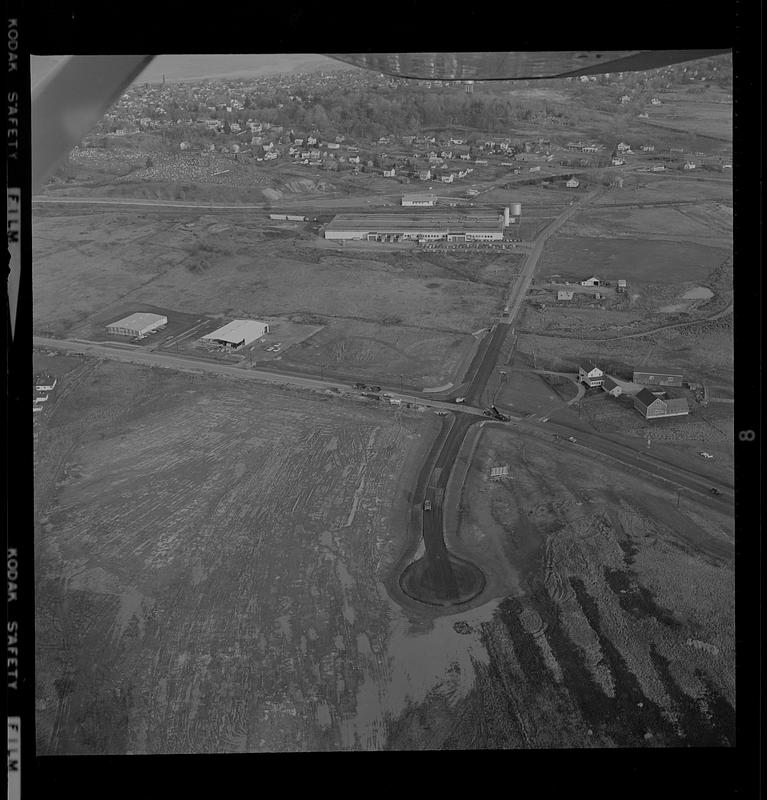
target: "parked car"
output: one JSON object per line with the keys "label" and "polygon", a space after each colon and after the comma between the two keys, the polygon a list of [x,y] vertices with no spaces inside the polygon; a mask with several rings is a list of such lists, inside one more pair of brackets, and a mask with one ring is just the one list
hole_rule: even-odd
{"label": "parked car", "polygon": [[431,501],[427,499],[427,500],[424,501],[423,507],[424,511],[429,511],[433,508],[432,507]]}
{"label": "parked car", "polygon": [[568,441],[572,443],[576,443],[577,441],[575,437],[571,436],[567,438],[567,442]]}

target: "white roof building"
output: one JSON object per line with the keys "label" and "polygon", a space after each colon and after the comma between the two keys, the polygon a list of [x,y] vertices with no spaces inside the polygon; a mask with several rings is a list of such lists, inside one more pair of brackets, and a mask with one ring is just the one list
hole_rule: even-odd
{"label": "white roof building", "polygon": [[111,334],[133,336],[140,336],[145,335],[151,331],[166,325],[168,321],[166,316],[150,313],[139,312],[107,325],[107,332]]}
{"label": "white roof building", "polygon": [[260,321],[240,319],[235,320],[201,338],[206,341],[215,342],[235,348],[245,346],[262,337],[269,332],[268,324]]}

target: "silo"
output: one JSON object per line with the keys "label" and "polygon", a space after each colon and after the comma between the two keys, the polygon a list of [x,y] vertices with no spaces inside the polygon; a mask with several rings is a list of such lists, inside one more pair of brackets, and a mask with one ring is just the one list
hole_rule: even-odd
{"label": "silo", "polygon": [[521,203],[511,203],[510,206],[510,212],[512,216],[521,216]]}
{"label": "silo", "polygon": [[503,217],[503,223],[504,227],[508,227],[510,223],[510,210],[509,206],[504,208]]}

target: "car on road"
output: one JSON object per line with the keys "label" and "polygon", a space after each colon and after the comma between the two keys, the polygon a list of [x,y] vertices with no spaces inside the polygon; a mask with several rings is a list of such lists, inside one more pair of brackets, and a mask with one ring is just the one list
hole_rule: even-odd
{"label": "car on road", "polygon": [[713,455],[709,453],[702,451],[698,454],[702,457],[706,459],[712,459]]}
{"label": "car on road", "polygon": [[721,491],[714,487],[713,487],[709,490],[711,494],[717,495],[721,495]]}
{"label": "car on road", "polygon": [[466,398],[467,397],[464,396],[460,397],[456,397],[455,399],[455,403],[458,404],[462,404],[466,402]]}
{"label": "car on road", "polygon": [[447,416],[448,414],[448,412],[443,410],[436,410],[434,413],[439,416]]}
{"label": "car on road", "polygon": [[423,507],[424,511],[429,511],[433,508],[432,507],[431,501],[427,499],[427,500],[424,501]]}
{"label": "car on road", "polygon": [[575,437],[571,436],[569,437],[567,437],[567,441],[571,442],[572,443],[576,443],[577,441]]}

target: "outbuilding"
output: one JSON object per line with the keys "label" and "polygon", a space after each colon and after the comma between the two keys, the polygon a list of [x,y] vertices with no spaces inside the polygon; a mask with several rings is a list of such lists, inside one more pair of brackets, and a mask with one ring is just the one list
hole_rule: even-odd
{"label": "outbuilding", "polygon": [[139,312],[107,325],[107,332],[114,335],[135,336],[144,336],[152,331],[167,325],[168,321],[166,316],[149,313]]}
{"label": "outbuilding", "polygon": [[610,376],[606,376],[602,384],[602,389],[611,396],[616,397],[620,396],[622,393],[622,387],[615,382]]}
{"label": "outbuilding", "polygon": [[410,193],[402,195],[401,206],[434,206],[438,200],[435,195],[431,193]]}

